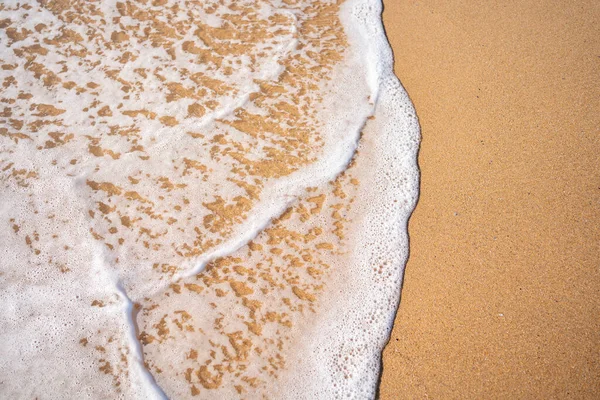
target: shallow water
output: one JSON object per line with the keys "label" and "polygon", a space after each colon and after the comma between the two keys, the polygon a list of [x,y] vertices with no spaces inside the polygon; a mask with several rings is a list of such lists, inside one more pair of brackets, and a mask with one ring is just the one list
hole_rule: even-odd
{"label": "shallow water", "polygon": [[3,82],[0,119],[1,225],[0,295],[4,306],[0,314],[0,392],[4,397],[77,398],[83,397],[168,398],[369,398],[374,396],[381,348],[385,344],[397,302],[407,250],[406,221],[416,201],[418,126],[410,102],[392,71],[392,57],[381,26],[379,1],[131,1],[56,1],[7,1],[0,4],[0,77]]}

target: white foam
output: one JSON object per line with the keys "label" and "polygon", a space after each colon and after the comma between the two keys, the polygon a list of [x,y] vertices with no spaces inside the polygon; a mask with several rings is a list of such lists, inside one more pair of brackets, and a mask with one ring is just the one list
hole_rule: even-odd
{"label": "white foam", "polygon": [[[196,177],[176,177],[198,201],[186,215],[192,222],[206,214],[201,204],[221,195],[233,198],[244,191],[226,181],[233,160],[217,162],[208,158],[208,148],[198,146],[186,133],[202,131],[208,136],[222,132],[253,147],[252,157],[261,158],[268,142],[246,137],[244,133],[222,125],[239,108],[265,113],[249,99],[259,86],[253,80],[277,81],[285,71],[279,60],[301,52],[296,38],[298,19],[293,12],[283,11],[291,21],[286,34],[259,48],[261,70],[254,71],[247,56],[239,56],[239,68],[229,77],[179,52],[177,61],[159,72],[169,80],[195,85],[178,67],[224,80],[235,87],[229,94],[212,94],[219,107],[199,118],[185,118],[190,101],[166,102],[157,77],[136,80],[147,92],[128,98],[127,109],[149,108],[182,121],[176,128],[166,128],[156,120],[124,117],[117,113],[98,126],[77,105],[96,101],[115,107],[122,85],[90,69],[80,68],[74,56],[65,61],[55,52],[40,57],[48,68],[59,74],[61,65],[69,66],[64,78],[83,84],[97,79],[102,89],[77,94],[61,87],[45,91],[33,77],[25,73],[19,86],[8,87],[3,95],[16,97],[23,88],[35,94],[35,103],[61,104],[65,130],[77,130],[74,142],[59,149],[38,151],[54,127],[41,127],[32,141],[4,142],[1,162],[12,161],[15,168],[36,171],[38,178],[23,187],[6,177],[0,218],[5,227],[0,243],[2,303],[7,305],[0,314],[0,340],[6,344],[0,356],[0,374],[6,384],[0,391],[6,397],[74,398],[80,391],[86,397],[167,398],[146,367],[134,320],[134,303],[145,297],[159,294],[173,282],[199,274],[211,260],[233,254],[251,241],[312,187],[325,185],[345,171],[356,152],[362,130],[368,139],[361,146],[362,187],[353,217],[363,225],[353,233],[354,252],[339,279],[351,279],[344,283],[349,296],[328,298],[317,323],[310,328],[310,337],[298,344],[305,353],[303,358],[288,362],[290,372],[279,379],[284,391],[273,390],[272,394],[281,398],[363,398],[374,397],[381,349],[387,339],[397,301],[407,252],[406,222],[416,200],[418,180],[416,161],[418,126],[409,100],[393,72],[393,58],[381,25],[381,4],[379,0],[350,0],[342,6],[341,19],[350,42],[344,61],[331,70],[332,81],[319,82],[318,94],[324,98],[314,113],[324,143],[314,144],[313,161],[286,176],[266,180],[260,197],[247,217],[222,238],[206,233],[207,237],[223,239],[194,260],[180,258],[168,244],[186,242],[188,237],[157,218],[144,217],[148,227],[166,237],[156,254],[150,253],[134,233],[123,233],[129,242],[116,253],[96,242],[90,229],[109,229],[86,215],[102,201],[127,211],[125,202],[93,194],[86,186],[91,179],[125,185],[129,176],[140,176],[149,171],[168,175],[171,161],[196,156],[214,169],[206,184]],[[89,136],[111,125],[135,122],[141,129],[139,142],[153,158],[141,167],[135,162],[140,154],[127,151],[132,144],[119,135],[102,136],[102,146],[122,151],[121,159],[98,158],[86,153]],[[131,47],[140,57],[124,65],[117,62],[118,51],[92,52],[88,60],[102,63],[105,69],[119,69],[121,79],[135,80],[137,68],[166,64],[170,57],[162,48],[134,42]],[[184,195],[169,194],[171,202],[162,199],[154,183],[141,182],[138,190],[160,209],[180,203]],[[34,31],[37,24],[58,25],[57,17],[47,10],[35,13],[18,27]],[[174,276],[166,277],[153,272],[152,266],[156,259],[182,267]],[[1,30],[2,61],[23,67],[23,61],[8,50],[9,37]],[[222,23],[218,16],[200,11],[197,17],[214,28]],[[107,16],[117,17],[115,0],[99,5]],[[265,18],[273,14],[277,4],[260,10]],[[371,266],[385,264],[384,275],[374,274]],[[191,40],[200,45],[189,31],[176,45]],[[70,157],[81,151],[79,162],[71,166]],[[18,47],[35,44],[30,37],[18,43]],[[30,123],[33,111],[23,108],[29,114],[18,116]],[[59,35],[58,29],[43,33],[47,38]],[[84,28],[72,25],[72,29],[85,36]],[[23,235],[33,239],[33,244],[24,245]],[[10,231],[18,223],[21,237]],[[67,268],[71,273],[57,274],[57,268]],[[22,9],[10,18],[24,18]],[[98,362],[107,372],[99,375]],[[89,307],[101,298],[103,305]],[[16,1],[6,1],[5,6],[14,6]],[[185,16],[177,14],[170,23]],[[133,23],[126,16],[121,23]],[[365,123],[372,114],[376,120]],[[109,30],[101,32],[109,39]]]}

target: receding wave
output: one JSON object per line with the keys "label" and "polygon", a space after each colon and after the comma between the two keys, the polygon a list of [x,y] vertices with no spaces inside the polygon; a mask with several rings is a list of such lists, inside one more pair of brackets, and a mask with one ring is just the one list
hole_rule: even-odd
{"label": "receding wave", "polygon": [[371,398],[375,395],[381,351],[390,331],[408,250],[406,222],[416,200],[418,185],[416,160],[419,132],[412,105],[393,72],[392,56],[381,23],[380,0],[219,0],[212,1],[140,0],[136,1],[8,0],[0,3],[0,224],[0,298],[4,308],[0,312],[0,394],[7,398],[286,398]]}

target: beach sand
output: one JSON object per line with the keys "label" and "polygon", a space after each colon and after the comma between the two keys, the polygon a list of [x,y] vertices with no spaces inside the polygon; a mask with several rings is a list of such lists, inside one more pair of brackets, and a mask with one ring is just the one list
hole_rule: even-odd
{"label": "beach sand", "polygon": [[[0,3],[0,79],[3,83],[0,117],[0,290],[0,335],[0,397],[183,398],[235,398],[239,397],[306,398],[374,397],[379,357],[395,307],[406,253],[405,221],[416,199],[415,156],[418,136],[415,115],[392,73],[376,6],[354,2],[351,10],[334,2],[292,1],[147,2],[25,1]],[[410,225],[412,249],[397,322],[384,358],[381,398],[584,398],[600,394],[599,265],[598,98],[600,6],[591,2],[557,6],[525,1],[497,5],[445,2],[429,4],[397,0],[386,3],[385,22],[396,54],[397,72],[412,97],[422,125],[422,196]]]}
{"label": "beach sand", "polygon": [[423,133],[419,161],[422,176],[420,199],[409,225],[411,255],[406,270],[401,302],[390,341],[384,353],[380,398],[596,398],[600,392],[600,185],[600,107],[600,5],[597,1],[541,2],[531,0],[498,2],[452,1],[385,1],[384,22],[395,56],[395,69],[415,105]]}

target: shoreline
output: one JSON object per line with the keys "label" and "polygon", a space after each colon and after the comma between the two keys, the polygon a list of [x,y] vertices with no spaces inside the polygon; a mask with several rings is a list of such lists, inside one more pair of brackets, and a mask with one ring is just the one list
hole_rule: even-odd
{"label": "shoreline", "polygon": [[582,0],[570,5],[528,1],[506,4],[384,2],[383,22],[395,57],[395,70],[413,102],[420,122],[422,138],[419,157],[421,175],[420,198],[409,222],[410,250],[399,307],[392,334],[383,355],[380,398],[521,398],[592,397],[600,391],[600,322],[597,317],[600,306],[600,220],[600,192],[597,180],[600,118],[596,101],[600,98],[599,31],[600,5]]}

